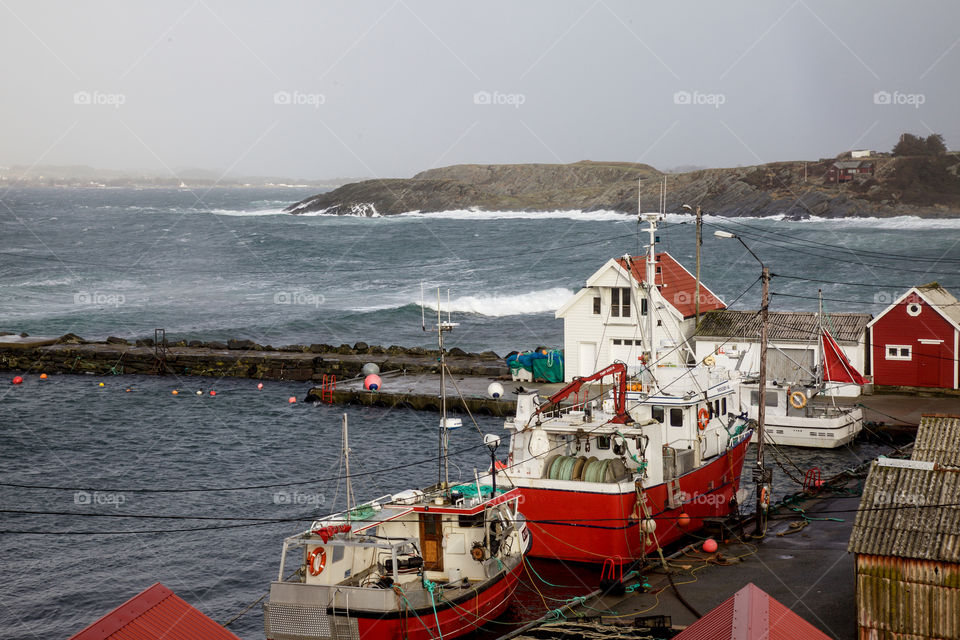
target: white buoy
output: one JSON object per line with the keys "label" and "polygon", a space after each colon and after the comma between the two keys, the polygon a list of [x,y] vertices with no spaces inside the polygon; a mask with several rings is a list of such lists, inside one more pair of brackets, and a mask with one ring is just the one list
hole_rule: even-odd
{"label": "white buoy", "polygon": [[375,363],[366,363],[362,368],[362,373],[364,376],[375,375],[380,373],[380,367]]}
{"label": "white buoy", "polygon": [[498,382],[492,382],[487,389],[488,396],[494,399],[498,399],[502,397],[504,393],[504,389],[502,385]]}

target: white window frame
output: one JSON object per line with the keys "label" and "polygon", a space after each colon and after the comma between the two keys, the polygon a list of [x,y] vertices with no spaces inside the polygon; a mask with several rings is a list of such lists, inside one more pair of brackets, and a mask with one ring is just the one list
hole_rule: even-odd
{"label": "white window frame", "polygon": [[[902,345],[888,344],[884,346],[885,350],[885,360],[908,361],[912,360],[912,345]],[[895,348],[897,351],[897,355],[891,355],[890,350]],[[907,355],[905,356],[901,354],[903,350],[907,350]]]}

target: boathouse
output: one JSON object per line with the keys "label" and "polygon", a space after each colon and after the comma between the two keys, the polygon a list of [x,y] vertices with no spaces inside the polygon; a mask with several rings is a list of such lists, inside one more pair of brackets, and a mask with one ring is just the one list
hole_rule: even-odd
{"label": "boathouse", "polygon": [[[820,330],[827,329],[855,370],[863,372],[867,355],[866,344],[866,331],[872,315],[857,313],[840,313],[825,315],[822,320],[815,312],[769,312],[768,332],[767,379],[788,384],[814,379],[819,368],[823,366],[820,345]],[[758,311],[732,310],[711,311],[703,317],[693,337],[698,363],[712,355],[718,366],[748,374],[756,374],[759,370],[761,319]],[[846,384],[837,387],[835,395],[853,397],[860,396],[860,385]]]}
{"label": "boathouse", "polygon": [[860,638],[960,639],[960,505],[960,416],[922,416],[911,460],[881,458],[872,463],[855,521],[848,548],[855,556],[857,618]]}
{"label": "boathouse", "polygon": [[873,375],[874,385],[955,389],[960,388],[960,369],[958,365],[958,348],[960,344],[960,301],[936,282],[909,289],[869,323],[870,358],[867,372]]}
{"label": "boathouse", "polygon": [[161,583],[156,583],[110,612],[70,638],[70,640],[170,640],[187,638],[209,640],[240,640],[238,637],[180,598]]}
{"label": "boathouse", "polygon": [[[564,320],[565,379],[589,375],[617,361],[627,363],[629,373],[636,373],[644,365],[645,337],[649,321],[653,321],[659,365],[685,365],[694,363],[693,350],[685,346],[694,329],[697,293],[695,277],[667,252],[655,254],[655,280],[652,292],[653,308],[648,308],[645,277],[647,263],[645,256],[613,258],[587,279],[586,285],[556,312],[555,316]],[[725,308],[725,304],[701,281],[699,292],[701,313]]]}

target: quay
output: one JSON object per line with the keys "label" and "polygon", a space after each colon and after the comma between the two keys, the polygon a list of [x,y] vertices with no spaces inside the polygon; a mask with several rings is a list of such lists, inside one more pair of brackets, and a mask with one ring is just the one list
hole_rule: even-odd
{"label": "quay", "polygon": [[[649,557],[641,574],[624,580],[629,589],[634,583],[640,587],[621,596],[604,595],[599,589],[582,599],[574,599],[540,619],[500,637],[519,640],[583,637],[666,638],[694,623],[750,582],[830,636],[842,640],[857,638],[857,611],[855,595],[854,556],[846,551],[860,499],[859,490],[867,473],[868,462],[853,472],[847,472],[827,483],[819,493],[788,500],[772,509],[767,531],[761,540],[751,538],[754,526],[752,520],[741,526],[724,526],[699,532],[690,543],[666,557],[671,574],[669,579],[656,556]],[[702,540],[712,534],[720,545],[714,554],[702,551]]]}

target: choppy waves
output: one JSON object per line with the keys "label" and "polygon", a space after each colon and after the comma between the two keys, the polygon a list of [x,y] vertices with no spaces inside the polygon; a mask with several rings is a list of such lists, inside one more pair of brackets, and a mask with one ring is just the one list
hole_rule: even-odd
{"label": "choppy waves", "polygon": [[[490,317],[498,317],[547,313],[557,310],[574,295],[574,291],[561,287],[515,294],[499,293],[461,296],[452,298],[449,302],[444,298],[440,304],[444,312],[475,314]],[[354,309],[359,312],[368,312],[419,308],[420,298],[398,305],[386,305]],[[436,299],[427,295],[423,305],[434,312],[438,309]]]}

